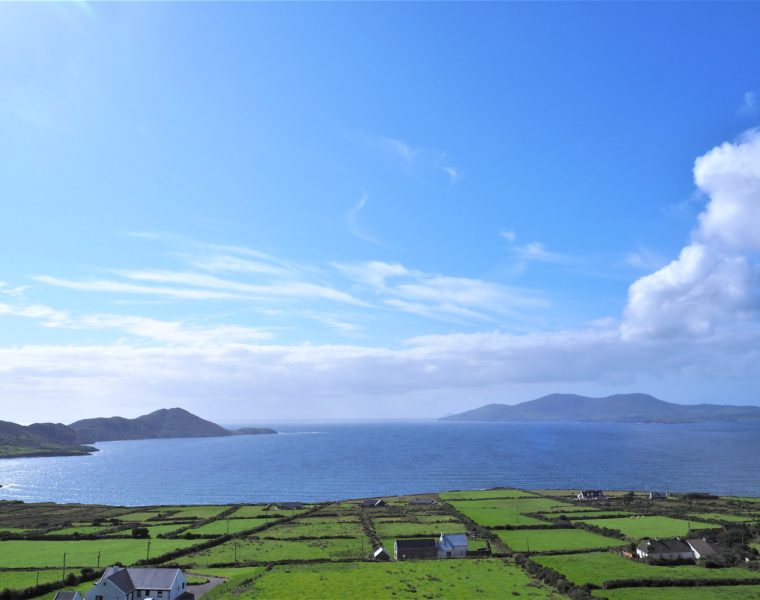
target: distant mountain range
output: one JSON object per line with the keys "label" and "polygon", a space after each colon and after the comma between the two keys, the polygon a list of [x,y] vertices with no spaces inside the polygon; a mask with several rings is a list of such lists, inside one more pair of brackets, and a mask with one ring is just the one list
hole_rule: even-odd
{"label": "distant mountain range", "polygon": [[553,394],[514,405],[490,404],[465,412],[444,417],[440,421],[477,421],[542,422],[554,421],[565,422],[617,422],[640,423],[684,423],[718,421],[760,421],[760,406],[734,406],[710,404],[684,405],[667,402],[646,394],[634,393],[595,398],[571,394]]}
{"label": "distant mountain range", "polygon": [[180,408],[159,410],[133,419],[119,417],[84,419],[70,424],[38,423],[26,426],[0,420],[0,457],[80,455],[88,454],[97,450],[87,445],[100,441],[195,437],[216,437],[238,435],[272,434],[277,432],[266,428],[245,428],[237,430],[229,430]]}

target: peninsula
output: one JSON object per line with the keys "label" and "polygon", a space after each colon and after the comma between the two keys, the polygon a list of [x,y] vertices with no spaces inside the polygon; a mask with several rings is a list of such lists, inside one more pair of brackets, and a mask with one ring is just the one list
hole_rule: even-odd
{"label": "peninsula", "polygon": [[37,456],[72,456],[90,454],[98,450],[88,444],[103,441],[199,437],[219,437],[237,435],[277,434],[273,429],[248,427],[237,430],[231,430],[201,418],[181,408],[161,409],[133,419],[118,417],[83,419],[67,425],[56,423],[37,423],[26,426],[0,420],[0,458],[32,457]]}
{"label": "peninsula", "polygon": [[721,421],[728,422],[760,422],[760,406],[739,406],[708,404],[685,405],[667,402],[644,393],[631,393],[595,398],[572,394],[553,394],[514,405],[490,404],[468,411],[443,417],[441,421],[566,422],[671,423],[688,423]]}

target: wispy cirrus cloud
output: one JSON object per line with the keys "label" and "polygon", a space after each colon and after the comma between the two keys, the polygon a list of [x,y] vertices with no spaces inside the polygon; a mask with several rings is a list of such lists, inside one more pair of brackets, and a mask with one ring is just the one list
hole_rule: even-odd
{"label": "wispy cirrus cloud", "polygon": [[377,245],[383,246],[386,244],[364,231],[359,222],[359,215],[368,203],[368,196],[366,192],[363,192],[357,202],[349,210],[346,214],[346,219],[350,232],[356,237],[364,241]]}
{"label": "wispy cirrus cloud", "polygon": [[389,263],[381,261],[370,261],[362,263],[344,263],[334,265],[349,279],[368,288],[388,306],[400,311],[441,320],[502,321],[506,318],[515,318],[523,311],[546,308],[549,302],[534,292],[473,278],[447,276],[410,269],[399,263]]}

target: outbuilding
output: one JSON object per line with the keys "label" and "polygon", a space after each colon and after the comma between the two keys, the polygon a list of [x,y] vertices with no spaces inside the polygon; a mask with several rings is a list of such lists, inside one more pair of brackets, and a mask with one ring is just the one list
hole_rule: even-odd
{"label": "outbuilding", "polygon": [[438,550],[436,540],[432,538],[412,538],[410,539],[397,539],[394,543],[394,556],[396,560],[421,559],[438,558]]}

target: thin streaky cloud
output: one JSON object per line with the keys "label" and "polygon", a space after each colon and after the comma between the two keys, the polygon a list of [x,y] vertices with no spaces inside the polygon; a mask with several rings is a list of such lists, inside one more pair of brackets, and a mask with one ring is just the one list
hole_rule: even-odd
{"label": "thin streaky cloud", "polygon": [[350,232],[356,237],[362,240],[376,245],[385,246],[386,244],[365,232],[359,224],[359,215],[367,204],[368,200],[368,196],[365,191],[360,197],[356,204],[350,208],[346,215],[346,219]]}
{"label": "thin streaky cloud", "polygon": [[753,91],[748,91],[743,95],[742,102],[736,113],[740,116],[754,116],[758,111],[758,99],[756,93]]}

